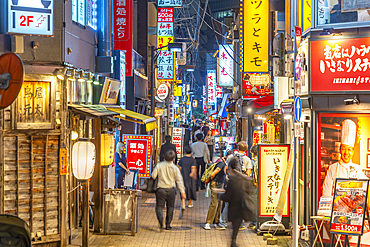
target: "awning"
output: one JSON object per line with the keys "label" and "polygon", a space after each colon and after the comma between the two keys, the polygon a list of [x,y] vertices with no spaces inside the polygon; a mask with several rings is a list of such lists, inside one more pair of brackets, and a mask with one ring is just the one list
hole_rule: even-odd
{"label": "awning", "polygon": [[76,104],[68,104],[68,108],[72,110],[74,112],[78,114],[86,115],[89,117],[93,118],[111,116],[116,115],[116,113],[105,108],[99,105],[94,105]]}
{"label": "awning", "polygon": [[115,117],[128,121],[146,125],[146,131],[148,132],[157,128],[157,119],[153,117],[151,117],[132,111],[125,109],[113,107],[106,107],[107,110],[123,115],[125,115],[125,117],[119,116],[121,115],[116,115]]}
{"label": "awning", "polygon": [[229,94],[224,94],[221,105],[220,111],[218,113],[218,117],[225,118],[227,118],[228,114],[227,110],[227,106],[230,104],[227,102],[228,97],[229,99]]}
{"label": "awning", "polygon": [[259,98],[252,101],[252,104],[255,109],[254,114],[260,115],[270,111],[274,110],[274,96],[266,96]]}

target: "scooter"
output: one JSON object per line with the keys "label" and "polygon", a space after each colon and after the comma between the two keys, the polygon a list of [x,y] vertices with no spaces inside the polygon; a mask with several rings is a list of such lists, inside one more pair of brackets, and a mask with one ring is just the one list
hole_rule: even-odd
{"label": "scooter", "polygon": [[9,215],[1,214],[0,217],[0,247],[31,247],[32,245],[31,240],[31,236],[29,227],[25,221],[13,215]]}

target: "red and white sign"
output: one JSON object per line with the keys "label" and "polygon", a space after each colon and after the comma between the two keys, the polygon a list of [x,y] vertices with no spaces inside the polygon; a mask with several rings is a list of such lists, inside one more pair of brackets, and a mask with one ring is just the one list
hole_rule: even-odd
{"label": "red and white sign", "polygon": [[215,136],[219,136],[219,130],[217,129],[212,129],[212,135]]}
{"label": "red and white sign", "polygon": [[311,89],[310,87],[311,92],[365,91],[370,91],[370,38],[357,38],[355,39],[329,40],[321,41],[312,41],[310,46],[311,48]]}
{"label": "red and white sign", "polygon": [[295,26],[295,32],[297,48],[300,47],[301,40],[302,34],[302,28],[298,26]]}
{"label": "red and white sign", "polygon": [[[249,80],[246,80],[242,79],[242,99],[255,99],[270,95],[271,94],[273,93],[273,89],[269,89],[268,87],[256,86],[255,87],[255,88],[251,85]],[[246,74],[244,74],[243,79],[245,75]]]}
{"label": "red and white sign", "polygon": [[182,145],[184,130],[183,128],[173,128],[172,138],[172,142],[176,147],[176,153],[178,158],[181,158],[182,154]]}
{"label": "red and white sign", "polygon": [[133,40],[132,38],[133,34],[132,27],[133,27],[132,23],[133,9],[133,0],[113,0],[114,12],[114,50],[121,50],[125,51],[126,59],[126,76],[133,76],[132,71],[132,60]]}
{"label": "red and white sign", "polygon": [[157,11],[157,22],[173,22],[173,8],[158,8]]}
{"label": "red and white sign", "polygon": [[157,95],[159,99],[163,100],[167,98],[169,91],[169,89],[167,85],[166,84],[162,84],[158,87],[157,91]]}
{"label": "red and white sign", "polygon": [[222,98],[223,97],[223,93],[222,88],[221,86],[216,86],[216,98]]}
{"label": "red and white sign", "polygon": [[151,148],[152,136],[146,135],[123,135],[124,151],[126,155],[127,163],[129,169],[139,169],[139,177],[150,177],[151,171],[150,167],[151,161]]}
{"label": "red and white sign", "polygon": [[208,105],[215,105],[216,103],[216,71],[214,70],[208,70],[207,72],[207,76],[208,94]]}

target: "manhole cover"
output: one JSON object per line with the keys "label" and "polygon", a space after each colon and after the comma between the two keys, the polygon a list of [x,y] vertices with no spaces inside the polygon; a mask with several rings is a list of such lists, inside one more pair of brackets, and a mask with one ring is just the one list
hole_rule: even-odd
{"label": "manhole cover", "polygon": [[144,202],[146,203],[155,204],[156,202],[156,198],[149,198]]}
{"label": "manhole cover", "polygon": [[192,228],[193,227],[188,227],[181,226],[177,227],[173,227],[172,226],[171,231],[178,231],[187,230],[191,230]]}

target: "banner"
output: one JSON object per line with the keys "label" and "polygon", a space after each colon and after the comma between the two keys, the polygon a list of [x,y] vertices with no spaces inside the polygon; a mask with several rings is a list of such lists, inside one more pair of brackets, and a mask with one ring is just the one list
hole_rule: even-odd
{"label": "banner", "polygon": [[[277,208],[280,195],[282,192],[283,183],[282,178],[285,174],[288,166],[289,145],[258,145],[259,151],[258,156],[259,166],[259,217],[270,217],[274,216]],[[289,191],[287,190],[285,194],[286,199],[284,205],[282,217],[289,217],[289,210],[288,212],[289,205]]]}
{"label": "banner", "polygon": [[150,177],[151,173],[151,154],[152,136],[148,135],[123,135],[124,151],[125,156],[126,154],[126,158],[127,164],[129,169],[139,169],[139,177]]}
{"label": "banner", "polygon": [[208,105],[215,105],[217,101],[216,100],[216,70],[208,70],[207,73],[207,81],[208,99]]}
{"label": "banner", "polygon": [[221,86],[228,86],[232,87],[233,85],[233,63],[234,65],[233,56],[233,45],[231,44],[227,44],[223,45],[219,45],[219,58],[218,79],[218,85]]}
{"label": "banner", "polygon": [[182,144],[183,140],[184,130],[183,128],[173,128],[172,135],[172,142],[176,147],[176,154],[179,160],[182,156]]}

